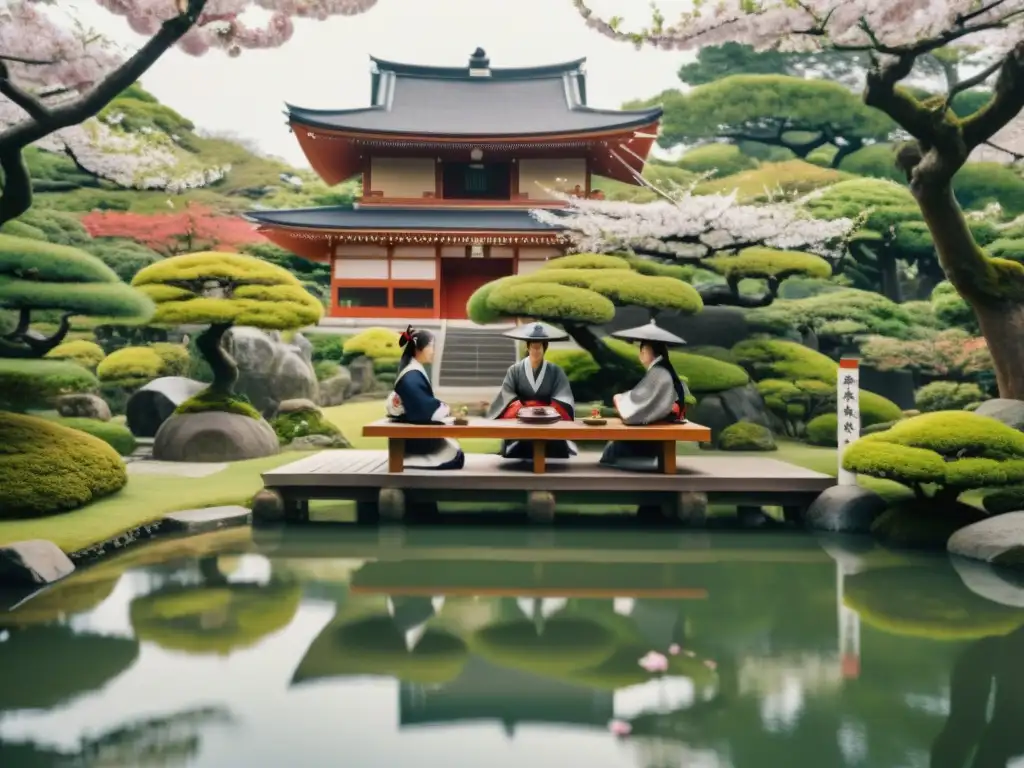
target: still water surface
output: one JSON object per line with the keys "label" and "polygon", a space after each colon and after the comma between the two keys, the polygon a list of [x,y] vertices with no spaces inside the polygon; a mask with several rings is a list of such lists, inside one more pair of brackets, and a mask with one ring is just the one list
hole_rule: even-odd
{"label": "still water surface", "polygon": [[804,536],[573,531],[318,531],[266,538],[241,530],[146,545],[89,570],[0,616],[0,767],[9,768],[295,767],[542,768],[845,768],[1000,768],[1024,762],[1024,586],[981,566],[853,548]]}

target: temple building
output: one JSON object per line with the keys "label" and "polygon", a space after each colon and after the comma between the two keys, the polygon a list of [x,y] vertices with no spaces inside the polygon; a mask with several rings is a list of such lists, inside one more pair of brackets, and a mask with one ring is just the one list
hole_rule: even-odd
{"label": "temple building", "polygon": [[478,287],[496,278],[535,271],[544,260],[563,253],[567,244],[561,230],[540,223],[529,214],[530,209],[565,206],[549,190],[580,197],[601,197],[598,176],[634,184],[654,143],[662,113],[661,108],[626,111],[589,108],[583,60],[526,68],[492,68],[484,51],[478,48],[465,67],[438,67],[396,63],[372,58],[371,107],[322,111],[288,105],[288,121],[313,169],[330,185],[362,175],[362,195],[355,206],[248,212],[266,238],[302,257],[331,265],[331,316],[353,318],[466,319],[466,301]]}

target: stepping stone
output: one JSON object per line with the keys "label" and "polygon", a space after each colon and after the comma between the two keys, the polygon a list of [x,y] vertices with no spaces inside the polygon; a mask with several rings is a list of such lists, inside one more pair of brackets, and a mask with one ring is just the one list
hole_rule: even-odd
{"label": "stepping stone", "polygon": [[166,515],[162,520],[162,529],[171,532],[204,533],[230,527],[250,524],[250,511],[244,507],[235,505],[230,505],[180,511]]}
{"label": "stepping stone", "polygon": [[74,571],[75,566],[64,552],[52,542],[47,540],[27,540],[12,543],[0,548],[0,587],[7,588],[14,587],[18,588],[44,585],[60,580]]}

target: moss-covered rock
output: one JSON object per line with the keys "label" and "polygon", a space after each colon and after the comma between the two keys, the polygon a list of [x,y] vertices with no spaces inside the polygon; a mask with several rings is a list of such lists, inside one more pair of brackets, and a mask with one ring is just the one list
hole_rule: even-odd
{"label": "moss-covered rock", "polygon": [[100,385],[95,376],[83,367],[69,361],[28,359],[0,359],[0,409],[19,412],[34,408],[42,409],[51,408],[59,395],[95,392]]}
{"label": "moss-covered rock", "polygon": [[61,426],[49,420],[9,413],[0,412],[0,486],[0,518],[38,517],[73,509],[120,490],[128,482],[125,466],[117,452],[102,440],[80,431]]}
{"label": "moss-covered rock", "polygon": [[48,352],[45,358],[71,362],[93,371],[105,357],[104,350],[97,343],[84,339],[77,339],[64,342]]}
{"label": "moss-covered rock", "polygon": [[978,597],[968,590],[951,567],[896,566],[869,570],[846,577],[844,585],[844,603],[858,613],[865,624],[891,634],[942,641],[961,641],[1006,634],[1024,624],[1024,610],[1003,606]]}
{"label": "moss-covered rock", "polygon": [[287,626],[295,615],[301,598],[301,588],[291,585],[224,584],[216,586],[168,586],[133,600],[129,612],[131,624],[139,640],[153,642],[165,649],[193,654],[227,655],[234,651],[253,646],[264,637]]}
{"label": "moss-covered rock", "polygon": [[977,384],[966,382],[944,381],[934,381],[918,389],[915,393],[915,404],[920,412],[929,412],[967,409],[967,406],[973,403],[979,403],[985,399],[985,395]]}
{"label": "moss-covered rock", "polygon": [[748,422],[738,422],[725,428],[719,437],[718,448],[725,451],[773,451],[778,449],[771,430],[764,426]]}
{"label": "moss-covered rock", "polygon": [[174,414],[192,414],[216,411],[236,414],[259,420],[262,416],[248,401],[243,395],[236,394],[227,396],[208,388],[181,403],[175,410]]}
{"label": "moss-covered rock", "polygon": [[340,429],[330,422],[318,408],[306,409],[279,414],[270,422],[282,446],[291,443],[300,438],[304,438],[314,435],[326,437],[348,446]]}
{"label": "moss-covered rock", "polygon": [[87,418],[61,418],[54,421],[59,425],[80,431],[98,438],[112,447],[122,456],[132,455],[137,446],[137,442],[134,436],[127,427],[119,423]]}
{"label": "moss-covered rock", "polygon": [[392,330],[384,328],[369,328],[345,340],[343,344],[343,361],[349,361],[362,356],[368,357],[375,362],[387,360],[398,360],[402,351],[399,345],[399,334]]}

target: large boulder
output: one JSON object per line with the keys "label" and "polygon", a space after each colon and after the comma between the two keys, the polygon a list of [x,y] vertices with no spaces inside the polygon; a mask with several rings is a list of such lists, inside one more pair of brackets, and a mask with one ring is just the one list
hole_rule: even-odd
{"label": "large boulder", "polygon": [[351,386],[348,394],[349,398],[356,395],[372,393],[377,389],[377,382],[375,377],[373,361],[368,357],[363,356],[356,359],[349,364],[349,371],[351,379]]}
{"label": "large boulder", "polygon": [[220,411],[205,411],[197,413],[176,414],[164,422],[155,436],[152,453],[155,460],[186,462],[227,462],[264,457],[276,454],[279,449],[279,441],[274,431],[266,421],[239,414]]}
{"label": "large boulder", "polygon": [[1000,398],[996,398],[984,402],[974,411],[976,414],[993,418],[1015,429],[1024,431],[1024,401]]}
{"label": "large boulder", "polygon": [[163,423],[172,415],[177,407],[206,388],[207,384],[184,377],[158,377],[132,394],[126,405],[126,414],[127,426],[136,437],[154,437]]}
{"label": "large boulder", "polygon": [[962,557],[954,556],[951,560],[954,568],[966,587],[975,594],[990,601],[1015,608],[1024,608],[1024,579],[1020,570],[995,567],[988,563]]}
{"label": "large boulder", "polygon": [[255,328],[241,326],[233,328],[226,334],[224,344],[226,349],[236,362],[239,370],[239,378],[235,386],[237,392],[246,396],[253,406],[267,417],[272,417],[281,401],[300,398],[316,401],[318,397],[318,387],[316,377],[305,345],[281,341],[279,334],[265,332]]}
{"label": "large boulder", "polygon": [[100,396],[89,394],[69,394],[59,396],[55,402],[56,409],[62,417],[71,418],[85,418],[102,421],[110,421],[112,417],[109,405]]}
{"label": "large boulder", "polygon": [[1024,566],[1024,510],[995,516],[962,528],[951,535],[947,543],[947,549],[950,554],[999,565],[1019,567]]}
{"label": "large boulder", "polygon": [[879,494],[857,485],[837,485],[827,489],[812,502],[805,515],[805,524],[813,530],[842,533],[869,533],[876,518],[886,510],[887,502]]}
{"label": "large boulder", "polygon": [[702,396],[695,407],[688,410],[687,416],[694,422],[709,427],[712,432],[712,443],[717,444],[723,430],[731,425],[742,421],[760,425],[770,429],[772,425],[762,396],[753,383],[719,392]]}
{"label": "large boulder", "polygon": [[352,376],[347,368],[341,366],[337,373],[319,383],[319,405],[326,407],[339,405],[345,402],[349,395],[353,384]]}
{"label": "large boulder", "polygon": [[51,541],[38,539],[14,542],[0,548],[0,588],[19,588],[37,586],[54,582],[67,576],[74,571],[75,567],[66,554]]}

